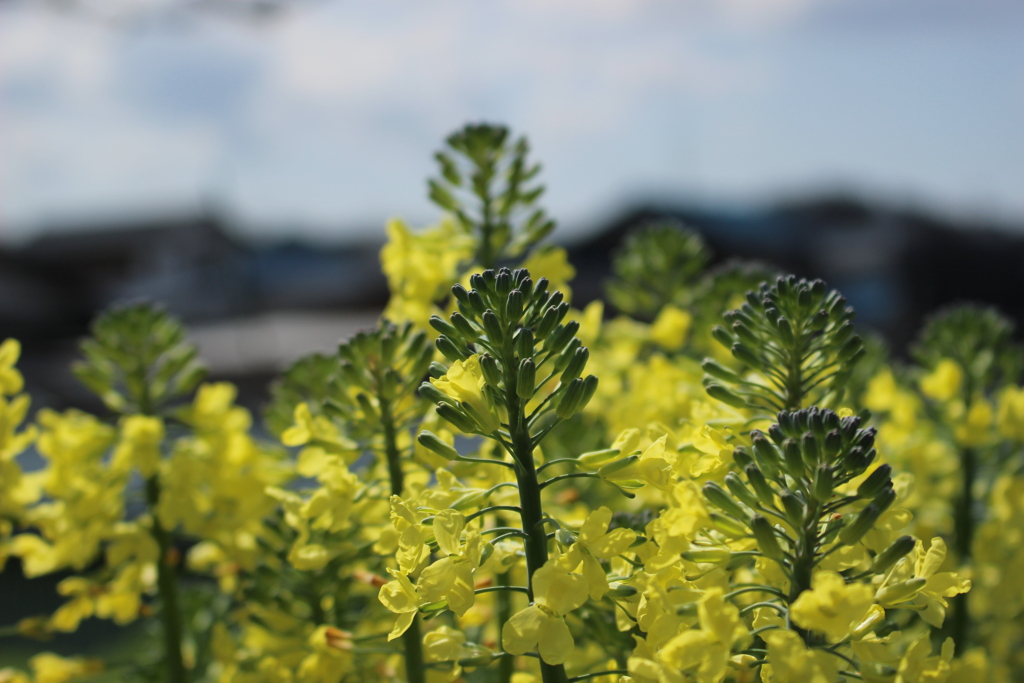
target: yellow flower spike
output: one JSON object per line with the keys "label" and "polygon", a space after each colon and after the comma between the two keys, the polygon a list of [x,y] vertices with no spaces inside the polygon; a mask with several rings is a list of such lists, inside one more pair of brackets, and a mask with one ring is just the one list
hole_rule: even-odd
{"label": "yellow flower spike", "polygon": [[846,580],[838,573],[829,571],[817,571],[812,580],[812,589],[804,592],[791,604],[790,613],[792,621],[803,628],[824,633],[831,643],[840,642],[848,636],[864,619],[873,602],[873,591],[869,586],[862,584],[847,584]]}
{"label": "yellow flower spike", "polygon": [[587,599],[587,583],[583,576],[569,572],[556,560],[550,559],[533,575],[534,604],[516,613],[502,628],[502,643],[505,651],[518,656],[537,648],[543,661],[552,665],[562,664],[568,659],[574,648],[574,642],[564,619],[565,615],[580,607]]}
{"label": "yellow flower spike", "polygon": [[21,349],[20,344],[17,340],[8,338],[0,346],[0,395],[10,396],[21,392],[24,386],[24,381],[20,372],[14,367],[20,356]]}
{"label": "yellow flower spike", "polygon": [[953,399],[960,391],[963,381],[963,370],[957,362],[948,358],[943,358],[936,365],[932,372],[921,378],[920,385],[922,393],[936,401],[944,402]]}
{"label": "yellow flower spike", "polygon": [[651,336],[654,342],[667,351],[677,351],[685,345],[693,319],[689,312],[667,304],[658,314],[653,323],[650,330]]}

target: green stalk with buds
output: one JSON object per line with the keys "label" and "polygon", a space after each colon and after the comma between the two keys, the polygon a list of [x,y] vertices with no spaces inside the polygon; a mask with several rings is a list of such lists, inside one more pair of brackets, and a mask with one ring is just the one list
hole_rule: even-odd
{"label": "green stalk with buds", "polygon": [[[580,326],[574,321],[563,323],[569,307],[560,292],[549,293],[546,278],[534,283],[526,270],[503,270],[489,270],[471,277],[469,291],[458,284],[452,289],[459,308],[447,321],[435,316],[430,324],[442,334],[435,344],[450,362],[464,362],[477,355],[484,381],[485,407],[456,401],[427,382],[421,388],[422,395],[437,403],[437,413],[463,432],[482,435],[500,443],[512,461],[520,500],[519,510],[528,577],[527,593],[533,601],[533,575],[548,559],[548,535],[541,491],[560,477],[541,482],[533,453],[553,426],[582,410],[597,390],[597,377],[582,375],[590,354],[575,335]],[[544,683],[564,683],[567,679],[563,665],[540,664]],[[421,433],[421,443],[429,447],[436,441],[430,433]]]}

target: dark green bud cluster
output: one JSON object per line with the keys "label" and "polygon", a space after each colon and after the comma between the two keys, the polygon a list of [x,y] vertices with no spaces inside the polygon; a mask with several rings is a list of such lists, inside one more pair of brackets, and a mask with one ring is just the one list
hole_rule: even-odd
{"label": "dark green bud cluster", "polygon": [[699,234],[674,220],[659,220],[647,224],[630,233],[613,255],[612,264],[613,278],[605,285],[609,301],[620,310],[637,318],[652,319],[665,305],[688,306],[694,301],[695,286],[710,260],[710,251]]}
{"label": "dark green bud cluster", "polygon": [[1024,348],[1013,340],[1014,323],[994,308],[968,304],[963,304],[940,310],[927,320],[912,348],[912,356],[924,368],[931,370],[944,358],[955,360],[966,373],[964,392],[968,397],[975,392],[989,393],[1006,384],[1018,382],[1024,367]]}
{"label": "dark green bud cluster", "polygon": [[[767,433],[756,430],[751,433],[751,446],[738,447],[733,453],[738,470],[726,475],[723,486],[715,482],[704,484],[703,494],[713,510],[745,528],[755,538],[761,553],[791,569],[803,559],[812,564],[825,547],[837,541],[850,545],[859,542],[895,500],[889,465],[878,466],[861,483],[853,494],[839,493],[843,486],[864,474],[875,459],[874,428],[862,428],[859,417],[841,418],[833,411],[811,408],[792,412],[780,412]],[[780,519],[797,532],[795,539],[774,524]],[[876,558],[876,564],[896,561],[883,553]],[[907,542],[900,544],[891,554],[903,549]]]}
{"label": "dark green bud cluster", "polygon": [[189,395],[205,377],[206,371],[198,359],[196,347],[187,340],[184,326],[162,308],[148,303],[139,303],[114,308],[104,313],[93,322],[91,336],[80,343],[84,358],[73,365],[73,373],[112,410],[122,413],[156,414],[166,409],[174,402]]}
{"label": "dark green bud cluster", "polygon": [[710,395],[731,405],[769,411],[794,410],[810,403],[819,403],[832,393],[833,401],[839,400],[850,368],[864,352],[860,337],[853,330],[854,311],[836,291],[829,291],[822,280],[809,281],[789,276],[778,278],[773,284],[763,283],[757,292],[747,292],[747,302],[739,309],[724,314],[726,325],[713,328],[712,333],[716,340],[728,348],[739,363],[762,376],[764,383],[749,381],[744,374],[710,359],[704,360],[705,386]]}
{"label": "dark green bud cluster", "polygon": [[[441,334],[436,341],[437,348],[450,362],[463,361],[478,353],[489,400],[496,406],[508,406],[511,398],[525,406],[551,379],[558,378],[558,385],[545,399],[545,406],[534,418],[552,409],[560,419],[566,419],[585,408],[597,389],[597,379],[594,375],[583,376],[590,353],[576,336],[580,323],[564,319],[570,307],[560,292],[548,292],[548,280],[542,278],[535,283],[525,269],[510,270],[503,268],[473,275],[470,279],[471,290],[457,284],[452,290],[459,309],[446,320],[436,315],[429,322]],[[456,406],[430,383],[423,383],[420,394],[439,404],[438,413],[458,426],[456,413],[464,412],[468,406]]]}
{"label": "dark green bud cluster", "polygon": [[415,329],[411,323],[398,325],[383,319],[374,330],[359,332],[339,345],[336,356],[314,355],[301,359],[291,366],[272,387],[272,400],[265,413],[276,418],[274,423],[282,430],[291,424],[294,407],[304,401],[313,413],[324,415],[344,425],[346,434],[357,440],[370,439],[381,430],[382,404],[398,404],[414,395],[421,381],[429,373],[434,351],[426,334]]}
{"label": "dark green bud cluster", "polygon": [[520,256],[550,234],[556,225],[537,204],[544,191],[543,185],[533,183],[541,169],[540,164],[532,164],[527,160],[529,146],[525,137],[512,141],[507,127],[487,124],[469,125],[447,137],[447,149],[435,154],[441,175],[429,181],[429,197],[436,205],[456,216],[463,228],[479,240],[475,262],[485,267],[492,267],[497,260]]}

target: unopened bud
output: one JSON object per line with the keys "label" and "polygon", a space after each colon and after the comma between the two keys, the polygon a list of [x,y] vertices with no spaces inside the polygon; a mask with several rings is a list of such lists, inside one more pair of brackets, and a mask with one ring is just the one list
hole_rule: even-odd
{"label": "unopened bud", "polygon": [[760,515],[754,515],[750,522],[750,527],[761,552],[767,557],[781,563],[785,560],[785,555],[777,539],[774,528],[766,518]]}
{"label": "unopened bud", "polygon": [[420,444],[440,456],[449,460],[454,460],[459,458],[459,454],[455,448],[441,439],[436,435],[430,431],[424,430],[419,433],[417,439]]}

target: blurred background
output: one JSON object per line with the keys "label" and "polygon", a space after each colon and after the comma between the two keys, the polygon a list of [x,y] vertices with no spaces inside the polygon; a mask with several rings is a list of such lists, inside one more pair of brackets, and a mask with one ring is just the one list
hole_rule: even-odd
{"label": "blurred background", "polygon": [[629,230],[652,217],[680,218],[704,235],[718,262],[733,256],[755,257],[802,276],[821,277],[849,297],[864,328],[879,330],[900,353],[928,310],[959,298],[990,302],[1020,321],[1024,308],[1024,4],[1013,0],[556,0],[408,2],[316,0],[0,0],[0,337],[17,336],[25,345],[23,368],[36,405],[82,405],[86,400],[66,369],[94,313],[116,300],[157,299],[190,324],[215,377],[237,381],[249,406],[261,404],[268,379],[292,358],[332,347],[338,338],[372,322],[387,298],[377,259],[386,218],[400,216],[419,226],[438,220],[424,184],[445,135],[472,120],[504,123],[529,138],[549,189],[544,202],[560,226],[555,235],[577,265],[576,305],[601,295],[611,252]]}

